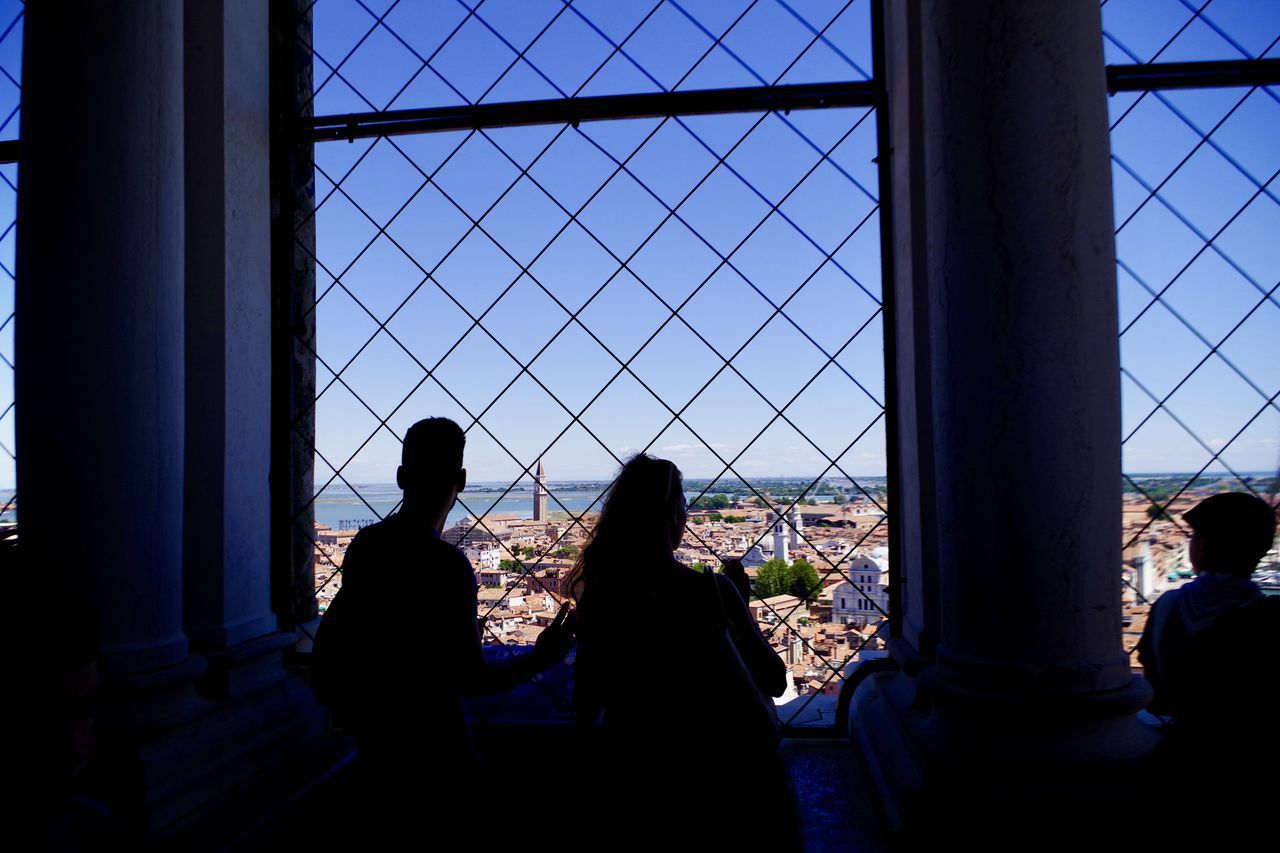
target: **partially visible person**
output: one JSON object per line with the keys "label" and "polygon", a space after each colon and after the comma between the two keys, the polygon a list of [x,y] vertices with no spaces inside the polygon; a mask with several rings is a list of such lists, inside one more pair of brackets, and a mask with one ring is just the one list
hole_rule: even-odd
{"label": "partially visible person", "polygon": [[1225,493],[1208,497],[1182,516],[1192,531],[1188,555],[1197,577],[1181,587],[1164,593],[1152,608],[1138,647],[1138,657],[1154,690],[1151,712],[1172,717],[1163,757],[1191,772],[1210,770],[1241,770],[1259,760],[1262,749],[1274,753],[1273,736],[1260,734],[1276,712],[1276,649],[1280,636],[1280,597],[1264,595],[1250,577],[1275,539],[1276,511],[1259,497],[1246,493]]}
{"label": "partially visible person", "polygon": [[477,614],[477,585],[470,562],[457,548],[440,539],[447,518],[467,480],[463,462],[465,435],[457,423],[441,417],[416,422],[406,433],[396,482],[405,494],[400,511],[362,529],[349,545],[342,566],[342,587],[320,622],[314,648],[313,683],[318,699],[331,709],[336,723],[353,731],[358,737],[357,784],[380,818],[393,823],[419,819],[425,807],[460,819],[480,778],[479,765],[464,718],[462,697],[506,691],[562,660],[573,644],[564,608],[553,626],[543,630],[531,652],[492,663],[484,657]]}
{"label": "partially visible person", "polygon": [[[673,558],[688,522],[681,473],[671,462],[639,454],[627,461],[610,490],[594,531],[565,582],[579,609],[574,699],[578,722],[585,739],[598,745],[597,761],[578,794],[585,819],[601,828],[627,826],[635,843],[703,842],[787,850],[795,841],[793,813],[778,753],[778,733],[769,698],[786,691],[787,668],[758,630],[733,579],[724,573],[698,573]],[[748,802],[769,803],[767,810],[743,811]]]}

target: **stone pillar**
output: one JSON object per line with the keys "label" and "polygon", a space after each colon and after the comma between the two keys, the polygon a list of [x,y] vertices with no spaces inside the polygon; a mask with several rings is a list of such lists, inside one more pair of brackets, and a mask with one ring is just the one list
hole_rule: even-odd
{"label": "stone pillar", "polygon": [[26,10],[17,264],[17,442],[23,537],[41,552],[51,569],[83,571],[102,629],[100,666],[107,676],[158,670],[184,662],[189,651],[182,620],[183,366],[183,211],[182,6],[174,3],[91,3],[69,10],[39,3]]}
{"label": "stone pillar", "polygon": [[223,649],[275,631],[277,620],[271,609],[270,545],[271,383],[271,258],[269,66],[266,4],[214,2],[187,3],[185,73],[186,115],[186,285],[187,433],[185,523],[187,630],[199,650]]}
{"label": "stone pillar", "polygon": [[49,570],[81,572],[101,624],[103,681],[96,705],[94,792],[111,805],[125,832],[144,835],[196,824],[198,845],[249,815],[245,800],[266,811],[290,789],[259,790],[235,803],[222,796],[303,748],[326,724],[306,685],[283,665],[294,636],[277,632],[270,608],[269,450],[271,434],[270,139],[267,6],[266,2],[118,2],[78,4],[74,12],[36,3],[25,14],[23,132],[18,236],[17,415],[23,538]]}
{"label": "stone pillar", "polygon": [[[947,799],[969,820],[991,819],[971,797],[1034,797],[1050,812],[1053,786],[1088,767],[1137,758],[1153,743],[1133,718],[1146,699],[1145,686],[1131,675],[1121,642],[1120,411],[1115,268],[1107,115],[1099,8],[1088,0],[994,0],[980,4],[905,0],[887,6],[886,41],[898,393],[900,529],[904,584],[895,653],[904,674],[872,676],[857,689],[852,726],[894,821],[908,821],[903,798],[932,785],[931,809]],[[966,795],[964,773],[982,775]]]}
{"label": "stone pillar", "polygon": [[941,621],[938,674],[952,684],[978,690],[1087,692],[1123,688],[1131,679],[1120,641],[1120,399],[1114,245],[1107,116],[1099,9],[1092,3],[1004,0],[973,8],[946,2],[922,2],[923,49],[918,70],[924,79],[919,156],[924,160],[923,210],[927,244],[911,285],[928,301],[933,352],[928,391],[932,399],[932,436],[939,469],[935,482]]}

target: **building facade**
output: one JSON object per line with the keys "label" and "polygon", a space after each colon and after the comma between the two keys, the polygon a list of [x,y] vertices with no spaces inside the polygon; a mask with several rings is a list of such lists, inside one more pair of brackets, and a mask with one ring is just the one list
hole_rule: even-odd
{"label": "building facade", "polygon": [[832,588],[832,621],[841,623],[861,626],[887,617],[889,610],[889,598],[888,593],[890,581],[887,548],[874,550],[871,555],[858,555],[851,558],[845,566],[844,574],[847,579]]}

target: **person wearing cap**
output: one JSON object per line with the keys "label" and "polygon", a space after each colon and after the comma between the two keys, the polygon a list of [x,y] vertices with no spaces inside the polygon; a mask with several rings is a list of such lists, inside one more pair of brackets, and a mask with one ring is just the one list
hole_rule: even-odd
{"label": "person wearing cap", "polygon": [[[342,586],[320,622],[313,650],[312,683],[318,699],[330,708],[336,724],[355,733],[357,740],[356,777],[360,797],[375,809],[380,821],[402,821],[430,806],[456,817],[480,776],[463,712],[462,697],[506,691],[562,660],[574,642],[564,611],[539,636],[533,651],[497,661],[484,659],[477,617],[477,584],[470,562],[458,549],[440,538],[447,518],[467,480],[462,458],[466,436],[456,423],[443,417],[415,422],[405,436],[396,482],[405,495],[399,511],[359,531],[348,547],[342,565]],[[445,804],[437,794],[429,804],[422,797],[428,775],[444,787]]]}
{"label": "person wearing cap", "polygon": [[1246,493],[1226,493],[1210,496],[1182,516],[1192,532],[1188,553],[1196,578],[1190,582],[1161,596],[1152,608],[1137,650],[1140,662],[1155,694],[1149,710],[1172,718],[1166,741],[1167,751],[1179,761],[1195,763],[1196,770],[1212,766],[1225,769],[1256,757],[1256,727],[1274,713],[1275,644],[1280,638],[1280,597],[1265,596],[1250,577],[1272,544],[1276,530],[1276,511],[1258,496]]}

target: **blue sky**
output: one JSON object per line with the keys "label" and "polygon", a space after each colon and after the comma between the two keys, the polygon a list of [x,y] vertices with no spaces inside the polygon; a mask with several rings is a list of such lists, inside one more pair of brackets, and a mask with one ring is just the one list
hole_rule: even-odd
{"label": "blue sky", "polygon": [[[347,464],[351,482],[387,479],[398,445],[387,430],[356,451],[378,422],[351,392],[381,416],[391,412],[471,323],[443,288],[476,317],[514,280],[511,290],[480,322],[526,364],[601,282],[616,276],[582,313],[568,329],[484,415],[469,435],[468,464],[475,479],[513,479],[524,464],[546,447],[552,477],[607,477],[617,456],[646,445],[698,476],[717,476],[729,458],[742,476],[817,475],[833,461],[853,476],[884,473],[883,376],[878,237],[874,211],[874,118],[861,109],[768,116],[676,213],[632,260],[629,253],[760,116],[633,121],[419,137],[318,145],[319,259],[352,293],[320,274],[319,347],[327,365],[340,369],[377,328],[351,296],[382,320],[429,271],[434,274],[387,326],[421,365],[382,335],[356,358],[318,403],[318,443],[327,460]],[[1118,236],[1124,390],[1127,470],[1197,470],[1230,440],[1222,459],[1235,470],[1272,469],[1280,452],[1280,420],[1265,398],[1280,389],[1280,309],[1259,294],[1277,282],[1280,204],[1258,189],[1280,168],[1280,105],[1270,92],[1220,91],[1114,96],[1117,224],[1129,218]],[[870,68],[869,3],[666,2],[614,53],[654,4],[509,2],[403,4],[321,1],[316,10],[317,114],[587,94],[863,78]],[[1280,33],[1280,4],[1214,1],[1198,20],[1184,3],[1110,0],[1103,8],[1108,62],[1225,58],[1261,54]],[[472,421],[521,367],[476,328],[434,373],[456,400],[429,378],[387,423],[395,433],[428,412]],[[674,307],[710,274],[706,285],[679,313],[698,334],[674,319],[582,417],[579,427],[552,394],[576,414],[620,367],[591,334],[624,361],[670,314],[656,295]],[[803,281],[812,277],[732,363],[685,412],[682,425],[641,386],[646,383],[677,410]],[[426,181],[401,152],[432,178],[387,230],[419,263],[415,265],[384,238],[344,274],[348,263],[377,232],[353,202],[382,224]],[[480,225],[511,257],[476,231],[437,269],[445,252],[536,157],[536,164]],[[1149,418],[1152,409],[1252,307],[1248,318],[1213,355]],[[621,162],[628,165],[543,254],[537,254]],[[1142,282],[1158,293],[1211,343],[1207,346],[1163,305],[1153,306]],[[1254,195],[1258,195],[1206,252],[1196,234],[1212,235]],[[771,217],[768,205],[778,202],[841,137],[832,152]],[[1212,137],[1163,185],[1177,163],[1221,120]],[[356,44],[385,11],[385,28]],[[332,187],[364,155],[342,186],[349,199]],[[763,218],[765,224],[740,247],[736,244]],[[323,461],[316,466],[320,483],[332,473]]]}
{"label": "blue sky", "polygon": [[[354,483],[390,480],[398,455],[397,434],[422,415],[445,414],[464,424],[488,408],[469,436],[468,463],[474,480],[511,480],[544,449],[552,479],[607,477],[620,456],[645,446],[678,462],[690,476],[718,476],[728,458],[743,477],[818,474],[884,474],[883,375],[874,116],[859,108],[824,111],[610,122],[318,144],[318,354],[342,379],[319,367],[318,450]],[[1228,441],[1222,459],[1235,470],[1270,470],[1280,461],[1280,414],[1265,399],[1280,390],[1280,306],[1263,295],[1280,281],[1280,94],[1274,88],[1113,96],[1115,186],[1122,349],[1127,471],[1198,470]],[[471,0],[319,0],[315,6],[316,114],[552,97],[866,78],[871,69],[868,0],[675,0],[644,2],[529,0]],[[1108,0],[1103,9],[1107,62],[1280,56],[1280,2],[1214,0],[1194,19],[1190,0]],[[0,45],[0,68],[18,77],[20,24]],[[0,75],[0,121],[17,104],[18,87]],[[12,220],[14,193],[0,183],[0,231]],[[12,311],[12,281],[0,270],[0,321]],[[12,400],[12,373],[0,363],[0,411]],[[677,411],[715,375],[677,423],[644,384]],[[0,240],[0,261],[12,270],[13,233]],[[0,420],[0,440],[12,449],[12,413]],[[13,484],[12,463],[0,452],[0,485]],[[12,359],[11,326],[0,331],[0,353]],[[0,26],[7,26],[19,4],[0,2]],[[620,370],[619,358],[630,366],[584,411],[599,389]],[[1218,350],[1181,386],[1177,383],[1220,342]],[[333,473],[318,460],[318,485]],[[1148,307],[1153,290],[1168,302]],[[0,136],[14,138],[16,118]]]}
{"label": "blue sky", "polygon": [[[13,399],[13,326],[14,266],[17,169],[15,164],[0,165],[0,325],[0,408],[0,480],[0,489],[12,488],[16,479],[12,453],[15,449]],[[18,0],[3,0],[0,4],[0,141],[14,140],[18,138],[21,64],[22,7]]]}

